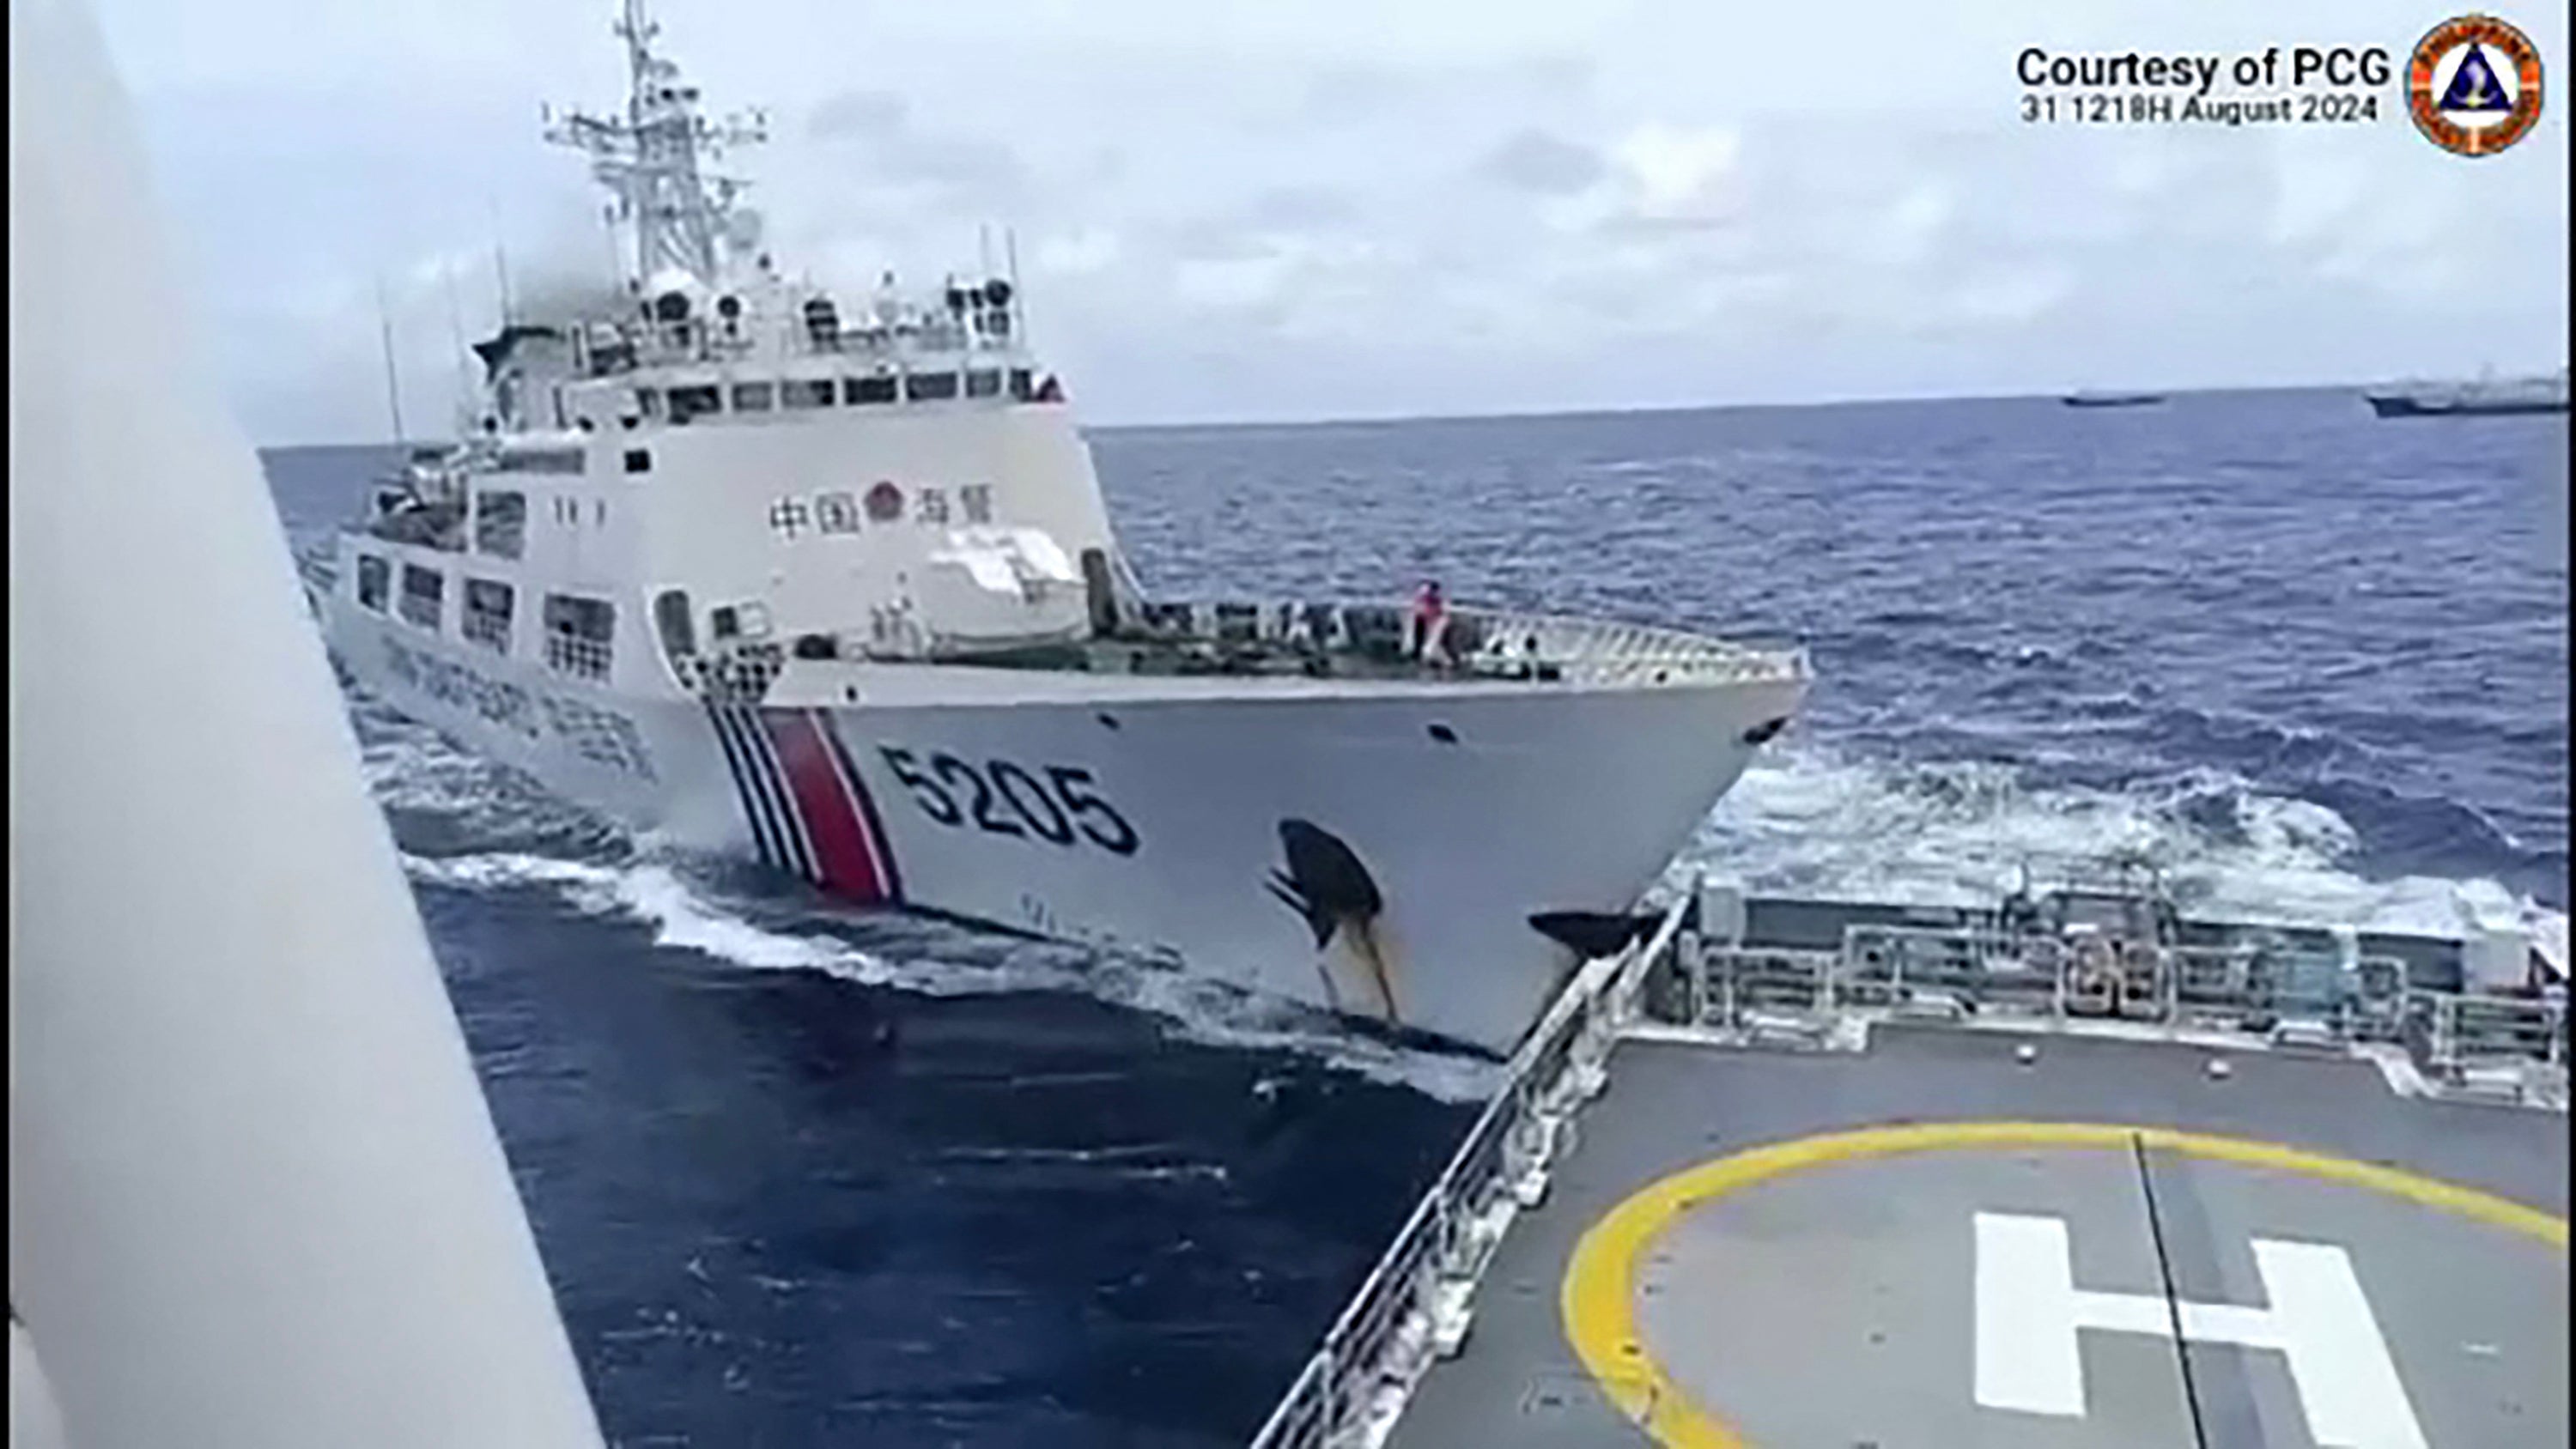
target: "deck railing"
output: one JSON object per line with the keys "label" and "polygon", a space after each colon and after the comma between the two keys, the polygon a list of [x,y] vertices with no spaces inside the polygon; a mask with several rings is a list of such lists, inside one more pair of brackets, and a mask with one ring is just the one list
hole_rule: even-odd
{"label": "deck railing", "polygon": [[2505,997],[2418,991],[2409,994],[2403,1035],[2410,1055],[2422,1070],[2447,1087],[2514,1098],[2537,1099],[2563,1108],[2567,1101],[2570,1023],[2564,999]]}
{"label": "deck railing", "polygon": [[1534,1203],[1571,1113],[1603,1085],[1608,1052],[1647,964],[1668,950],[1688,902],[1672,906],[1651,937],[1584,966],[1507,1065],[1503,1081],[1451,1159],[1253,1441],[1254,1449],[1342,1449],[1380,1443],[1414,1383],[1443,1345],[1454,1347],[1469,1292],[1519,1206]]}
{"label": "deck railing", "polygon": [[[1464,675],[1611,685],[1709,680],[1804,679],[1810,674],[1807,653],[1794,645],[1740,643],[1672,628],[1467,606],[1448,609],[1440,656]],[[1408,607],[1390,602],[1271,601],[1157,601],[1143,604],[1122,631],[1136,637],[1213,647],[1267,645],[1401,661],[1419,658],[1422,652]]]}
{"label": "deck railing", "polygon": [[1643,989],[1651,1017],[1742,1039],[1820,1043],[1856,1014],[1953,1021],[2014,1019],[2060,1027],[2079,1021],[2116,1021],[2152,1028],[2238,1034],[2251,1041],[2337,1050],[2373,1044],[2399,1046],[2437,1089],[2484,1093],[2563,1108],[2568,1088],[2570,1021],[2563,997],[2436,991],[2411,983],[2405,962],[2387,954],[2345,955],[2252,938],[2222,946],[2182,946],[2113,937],[2010,934],[1980,925],[1949,928],[1862,923],[1849,925],[1837,951],[1711,941],[1686,931]]}
{"label": "deck railing", "polygon": [[548,667],[558,673],[584,678],[604,680],[611,676],[612,646],[608,641],[549,631],[544,638],[544,658]]}

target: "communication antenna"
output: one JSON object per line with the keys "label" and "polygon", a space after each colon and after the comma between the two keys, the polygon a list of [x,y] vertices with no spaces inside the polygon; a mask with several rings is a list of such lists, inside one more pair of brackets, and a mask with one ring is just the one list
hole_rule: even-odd
{"label": "communication antenna", "polygon": [[1020,346],[1026,348],[1027,342],[1026,299],[1017,268],[1015,229],[1007,226],[1004,230],[1005,264],[1006,276],[1011,288],[1010,300],[1014,333]]}
{"label": "communication antenna", "polygon": [[514,310],[497,202],[487,197],[487,208],[490,214],[494,236],[493,248],[501,325],[505,328],[514,321]]}
{"label": "communication antenna", "polygon": [[380,330],[386,374],[389,407],[395,443],[401,444],[407,441],[402,417],[394,345],[394,337],[382,279],[379,274],[374,283],[380,318]]}
{"label": "communication antenna", "polygon": [[441,274],[450,325],[456,372],[456,412],[460,421],[465,417],[472,401],[472,388],[467,346],[464,335],[452,261],[442,257]]}

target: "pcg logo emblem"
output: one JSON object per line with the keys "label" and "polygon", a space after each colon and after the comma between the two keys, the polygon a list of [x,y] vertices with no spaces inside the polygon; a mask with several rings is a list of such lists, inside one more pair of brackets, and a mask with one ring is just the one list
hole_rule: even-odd
{"label": "pcg logo emblem", "polygon": [[2538,51],[2520,29],[2492,16],[2469,14],[2449,20],[2428,33],[2414,49],[2407,73],[2408,105],[2416,126],[2434,143],[2460,156],[2490,156],[2514,144],[2532,129],[2542,108],[2542,68]]}

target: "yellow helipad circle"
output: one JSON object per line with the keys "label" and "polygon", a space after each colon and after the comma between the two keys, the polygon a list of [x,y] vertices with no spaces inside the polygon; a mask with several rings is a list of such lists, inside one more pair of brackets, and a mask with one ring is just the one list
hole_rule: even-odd
{"label": "yellow helipad circle", "polygon": [[2159,1148],[2241,1165],[2282,1169],[2383,1193],[2533,1237],[2563,1252],[2568,1247],[2568,1221],[2502,1197],[2385,1166],[2265,1142],[2149,1126],[2106,1124],[1991,1121],[1877,1127],[1813,1136],[1736,1153],[1665,1177],[1622,1201],[1587,1230],[1572,1255],[1562,1287],[1561,1309],[1567,1335],[1583,1363],[1615,1405],[1659,1443],[1677,1449],[1746,1449],[1743,1437],[1715,1414],[1692,1402],[1647,1351],[1634,1313],[1635,1271],[1645,1246],[1683,1214],[1714,1199],[1785,1174],[1838,1162],[1918,1151],[2025,1147]]}

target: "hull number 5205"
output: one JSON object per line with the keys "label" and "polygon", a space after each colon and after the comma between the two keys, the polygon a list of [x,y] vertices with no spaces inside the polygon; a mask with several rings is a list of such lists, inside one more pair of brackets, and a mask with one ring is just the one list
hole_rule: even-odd
{"label": "hull number 5205", "polygon": [[880,744],[880,753],[892,773],[908,788],[922,813],[941,826],[1021,838],[1033,837],[1059,847],[1075,847],[1080,839],[1121,856],[1135,854],[1140,838],[1116,808],[1098,794],[1090,770],[1071,766],[1026,767],[1002,758],[975,764],[945,752],[931,752],[925,761],[908,748]]}

